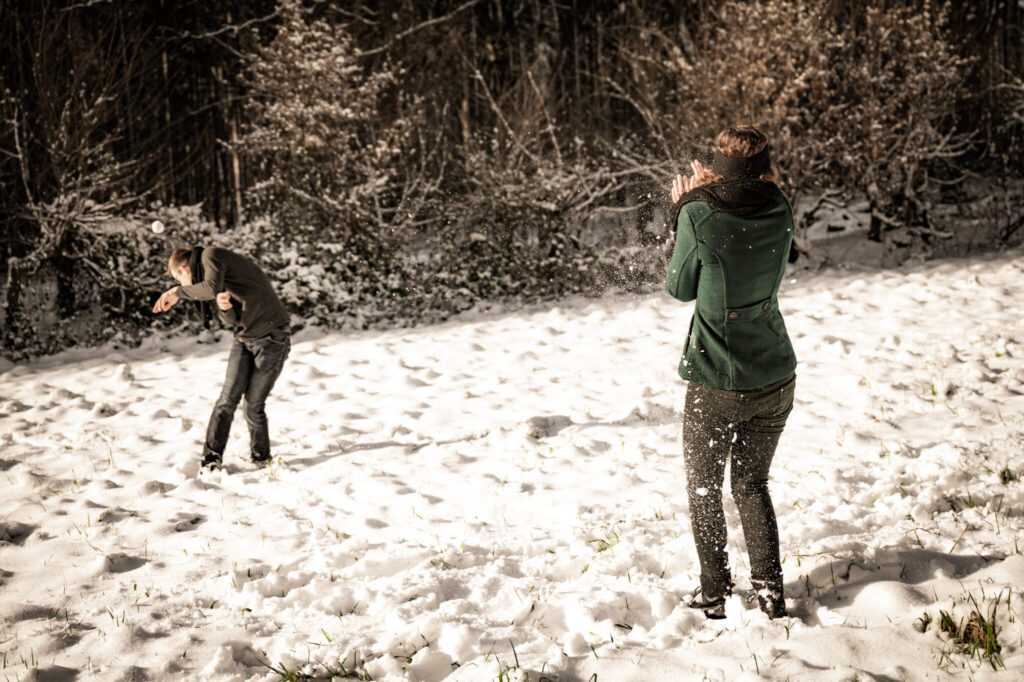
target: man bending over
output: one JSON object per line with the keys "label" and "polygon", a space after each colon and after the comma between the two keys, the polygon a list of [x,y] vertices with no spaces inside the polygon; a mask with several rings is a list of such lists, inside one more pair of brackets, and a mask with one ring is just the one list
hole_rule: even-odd
{"label": "man bending over", "polygon": [[203,302],[215,301],[219,317],[224,324],[235,328],[235,336],[228,360],[225,384],[212,412],[203,449],[202,468],[210,470],[220,468],[235,409],[244,395],[245,399],[244,411],[250,434],[250,458],[258,467],[267,466],[271,458],[265,402],[282,368],[290,349],[289,317],[265,273],[251,259],[222,248],[197,247],[172,251],[167,273],[181,284],[164,292],[154,305],[153,313],[166,312],[181,299]]}

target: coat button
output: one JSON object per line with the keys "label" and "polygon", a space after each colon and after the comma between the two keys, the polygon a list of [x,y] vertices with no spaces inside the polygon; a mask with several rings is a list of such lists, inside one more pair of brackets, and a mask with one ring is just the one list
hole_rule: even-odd
{"label": "coat button", "polygon": [[738,314],[736,311],[732,311],[728,313],[728,318],[734,320],[738,318]]}
{"label": "coat button", "polygon": [[771,307],[771,303],[769,302],[765,302],[763,306],[763,310],[766,311],[768,311]]}

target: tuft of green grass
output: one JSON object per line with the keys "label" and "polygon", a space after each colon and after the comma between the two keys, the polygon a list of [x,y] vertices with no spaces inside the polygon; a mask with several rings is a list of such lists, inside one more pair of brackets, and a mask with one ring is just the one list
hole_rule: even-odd
{"label": "tuft of green grass", "polygon": [[294,682],[331,681],[341,679],[351,679],[366,682],[371,682],[372,678],[364,667],[360,670],[356,668],[348,669],[339,661],[339,669],[334,669],[322,664],[317,665],[323,670],[315,670],[309,673],[290,669],[284,664],[280,663],[275,667],[263,661],[264,666],[274,673],[279,676],[277,682]]}
{"label": "tuft of green grass", "polygon": [[976,657],[981,661],[987,661],[995,671],[1000,667],[1006,668],[1000,657],[1001,647],[998,641],[998,630],[995,619],[998,602],[994,602],[988,619],[977,610],[971,611],[965,624],[962,619],[958,621],[948,611],[941,611],[938,625],[940,630],[948,634],[956,651],[970,658]]}
{"label": "tuft of green grass", "polygon": [[620,542],[620,536],[614,528],[611,528],[606,538],[595,538],[586,541],[593,545],[597,552],[603,552],[609,550]]}
{"label": "tuft of green grass", "polygon": [[[531,678],[529,672],[521,668],[517,653],[515,649],[514,644],[510,638],[509,642],[514,660],[514,665],[506,666],[500,662],[500,660],[495,653],[495,659],[498,665],[499,671],[495,682],[517,682],[524,679],[529,682]],[[551,679],[542,674],[540,678],[541,682]]]}
{"label": "tuft of green grass", "polygon": [[1000,481],[1003,485],[1007,485],[1020,479],[1020,474],[1010,469],[1008,465],[999,473]]}

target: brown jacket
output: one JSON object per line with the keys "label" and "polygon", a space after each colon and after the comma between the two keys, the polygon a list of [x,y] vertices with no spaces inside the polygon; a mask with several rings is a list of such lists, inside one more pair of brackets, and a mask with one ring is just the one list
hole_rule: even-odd
{"label": "brown jacket", "polygon": [[230,326],[238,325],[234,336],[241,340],[251,340],[265,337],[275,331],[290,331],[290,317],[273,289],[269,278],[251,259],[223,248],[206,247],[201,254],[202,280],[189,286],[179,286],[175,292],[182,300],[213,301],[218,293],[226,291],[230,293],[233,307],[227,311],[218,310],[221,320]]}

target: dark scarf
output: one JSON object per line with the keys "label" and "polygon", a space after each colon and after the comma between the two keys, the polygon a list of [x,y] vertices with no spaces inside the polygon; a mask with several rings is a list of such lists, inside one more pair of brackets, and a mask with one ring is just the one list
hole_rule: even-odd
{"label": "dark scarf", "polygon": [[711,167],[717,175],[721,175],[724,179],[696,187],[682,195],[670,214],[669,228],[674,235],[682,207],[689,203],[699,201],[706,202],[712,209],[742,218],[762,214],[776,204],[783,196],[776,184],[759,179],[760,175],[771,169],[768,147],[753,156],[739,159],[725,156],[716,150]]}
{"label": "dark scarf", "polygon": [[[192,284],[198,284],[204,280],[204,269],[201,260],[201,258],[204,247],[198,246],[192,248],[189,257],[188,266],[192,276]],[[205,329],[209,329],[212,313],[209,301],[195,301],[199,313],[200,319]]]}

